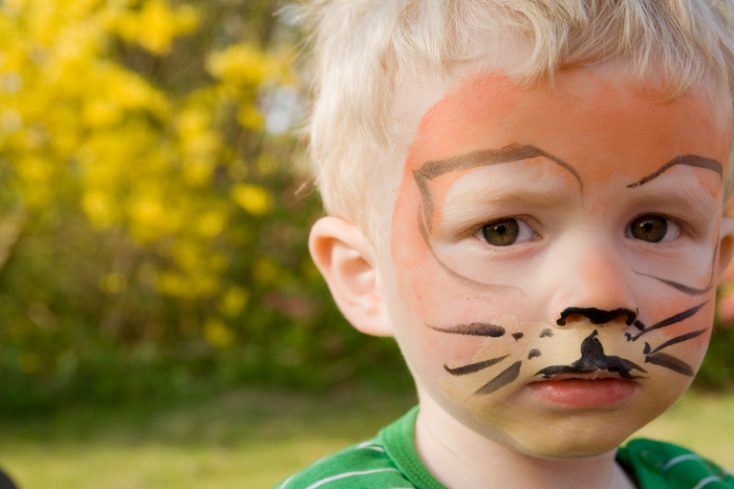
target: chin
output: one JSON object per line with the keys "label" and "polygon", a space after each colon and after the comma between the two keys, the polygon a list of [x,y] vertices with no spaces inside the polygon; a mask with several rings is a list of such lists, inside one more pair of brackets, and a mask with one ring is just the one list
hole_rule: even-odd
{"label": "chin", "polygon": [[656,417],[656,413],[650,413],[646,416],[630,416],[630,412],[578,412],[561,416],[549,414],[542,418],[528,419],[499,420],[495,418],[490,424],[484,420],[473,419],[469,428],[489,439],[519,453],[536,458],[557,459],[567,459],[596,456],[615,451],[624,441],[649,422]]}
{"label": "chin", "polygon": [[584,434],[580,436],[574,433],[572,437],[568,434],[549,439],[538,440],[535,436],[530,440],[515,440],[512,448],[519,452],[532,457],[551,459],[569,459],[596,456],[615,451],[624,441],[628,437],[627,433],[621,434],[617,432],[611,433],[597,433]]}

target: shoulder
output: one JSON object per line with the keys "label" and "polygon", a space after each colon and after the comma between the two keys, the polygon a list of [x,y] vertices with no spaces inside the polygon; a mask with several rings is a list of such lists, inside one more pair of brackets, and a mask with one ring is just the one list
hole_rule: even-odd
{"label": "shoulder", "polygon": [[641,489],[674,488],[719,489],[734,488],[734,476],[725,469],[686,448],[674,444],[646,439],[634,439],[618,451],[618,461],[634,475]]}
{"label": "shoulder", "polygon": [[348,448],[322,459],[278,485],[276,489],[355,489],[360,488],[389,489],[405,489],[413,487],[392,462],[386,453],[385,449],[378,440],[372,440]]}

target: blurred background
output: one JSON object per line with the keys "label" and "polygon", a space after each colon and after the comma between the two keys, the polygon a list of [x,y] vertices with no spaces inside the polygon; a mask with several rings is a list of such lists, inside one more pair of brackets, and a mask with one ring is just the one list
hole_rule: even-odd
{"label": "blurred background", "polygon": [[[318,197],[303,170],[303,138],[297,133],[305,112],[308,83],[297,54],[304,48],[288,1],[246,0],[0,0],[0,464],[24,487],[267,487],[318,456],[365,436],[415,402],[409,378],[391,340],[361,337],[340,317],[306,252],[308,225],[321,213]],[[713,457],[734,466],[734,353],[734,304],[724,296],[710,353],[691,395],[652,431],[655,435],[700,444]],[[712,426],[692,433],[686,425],[708,418]]]}

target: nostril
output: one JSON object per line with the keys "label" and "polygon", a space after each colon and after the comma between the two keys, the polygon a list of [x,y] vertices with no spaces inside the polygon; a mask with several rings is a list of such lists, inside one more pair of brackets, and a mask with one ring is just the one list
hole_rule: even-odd
{"label": "nostril", "polygon": [[565,325],[567,321],[574,322],[581,320],[583,316],[582,315],[570,313],[571,314],[566,314],[566,310],[562,312],[561,316],[556,322],[557,325]]}
{"label": "nostril", "polygon": [[603,324],[611,322],[618,319],[623,319],[628,326],[634,323],[637,317],[637,312],[624,308],[619,308],[612,310],[605,310],[594,308],[569,307],[562,311],[560,317],[555,323],[560,326],[565,325],[568,320],[577,321],[586,318],[593,324]]}

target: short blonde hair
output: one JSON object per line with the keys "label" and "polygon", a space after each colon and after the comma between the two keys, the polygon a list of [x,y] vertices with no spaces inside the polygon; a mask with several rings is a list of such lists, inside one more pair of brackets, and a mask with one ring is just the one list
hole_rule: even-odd
{"label": "short blonde hair", "polygon": [[712,74],[732,93],[734,86],[734,0],[305,0],[301,12],[310,32],[313,60],[313,99],[308,126],[311,168],[327,212],[351,220],[369,232],[373,228],[372,215],[379,185],[393,170],[387,160],[395,144],[390,125],[397,71],[444,75],[456,64],[469,62],[477,33],[507,27],[529,41],[532,49],[529,58],[511,76],[530,84],[550,79],[558,69],[629,57],[635,74],[641,79],[651,76],[662,78],[671,97],[675,97],[706,75]]}

